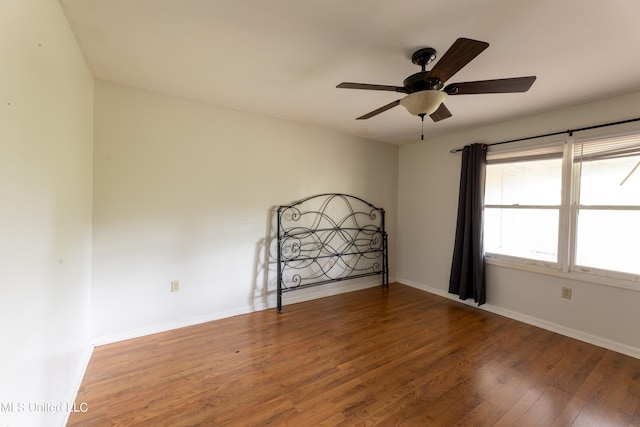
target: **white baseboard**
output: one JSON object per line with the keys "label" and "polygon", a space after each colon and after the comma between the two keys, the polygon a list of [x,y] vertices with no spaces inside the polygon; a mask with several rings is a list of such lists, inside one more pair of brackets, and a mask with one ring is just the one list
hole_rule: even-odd
{"label": "white baseboard", "polygon": [[[94,346],[90,341],[83,351],[79,362],[76,374],[71,384],[66,402],[72,405],[73,408],[85,408],[80,404],[83,402],[76,402],[76,398],[84,377],[93,352]],[[61,427],[66,426],[70,415],[70,411],[60,411],[56,420],[55,425]]]}
{"label": "white baseboard", "polygon": [[93,337],[91,341],[93,346],[99,346],[158,333],[180,328],[186,327],[221,319],[266,309],[262,307],[252,306],[247,306],[234,309],[212,313],[206,315],[180,319],[175,321],[165,322],[145,327]]}
{"label": "white baseboard", "polygon": [[[217,320],[258,311],[270,309],[274,309],[276,305],[271,305],[267,303],[259,303],[228,310],[162,323],[136,329],[93,337],[90,343],[92,347],[113,343],[125,340],[149,335]],[[284,308],[286,312],[286,305],[298,303],[311,300],[364,289],[376,286],[380,286],[380,281],[374,281],[357,282],[353,283],[341,282],[324,286],[319,286],[298,291],[283,294]]]}
{"label": "white baseboard", "polygon": [[[285,293],[283,296],[283,312],[286,308],[286,305],[290,304],[294,304],[302,302],[326,297],[365,289],[381,285],[380,280],[370,281],[358,282],[346,285],[341,282],[332,285],[313,287],[303,291],[297,291],[289,293]],[[390,284],[394,281],[390,279]]]}
{"label": "white baseboard", "polygon": [[435,288],[419,283],[404,279],[397,279],[398,283],[404,284],[463,304],[473,306],[480,309],[538,327],[572,338],[623,354],[640,359],[640,348],[638,348],[573,329],[548,321],[499,307],[488,304],[484,304],[478,307],[476,303],[462,300],[456,295],[450,294],[440,289]]}

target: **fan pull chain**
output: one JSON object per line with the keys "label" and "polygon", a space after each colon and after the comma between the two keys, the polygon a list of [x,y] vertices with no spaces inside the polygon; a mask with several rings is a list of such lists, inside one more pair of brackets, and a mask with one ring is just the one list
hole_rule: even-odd
{"label": "fan pull chain", "polygon": [[422,125],[421,136],[421,140],[424,140],[424,120],[425,114],[423,113],[424,114],[419,114],[420,118],[421,116]]}

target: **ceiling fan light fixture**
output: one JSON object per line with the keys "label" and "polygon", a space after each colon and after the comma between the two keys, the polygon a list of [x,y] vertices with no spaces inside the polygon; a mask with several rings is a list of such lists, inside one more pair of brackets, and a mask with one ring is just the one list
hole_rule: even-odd
{"label": "ceiling fan light fixture", "polygon": [[400,104],[406,108],[410,114],[418,116],[422,114],[430,115],[436,111],[448,96],[446,92],[438,90],[425,90],[412,93],[406,96],[400,100]]}

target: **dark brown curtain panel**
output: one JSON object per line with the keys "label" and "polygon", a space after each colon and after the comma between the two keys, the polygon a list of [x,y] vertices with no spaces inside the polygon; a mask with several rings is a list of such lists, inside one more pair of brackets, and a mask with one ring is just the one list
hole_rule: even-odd
{"label": "dark brown curtain panel", "polygon": [[486,303],[486,290],[484,268],[483,226],[483,212],[486,162],[486,146],[481,144],[474,144],[463,147],[462,160],[457,222],[454,250],[450,277],[449,292],[458,295],[460,299],[465,300],[471,297],[479,305]]}

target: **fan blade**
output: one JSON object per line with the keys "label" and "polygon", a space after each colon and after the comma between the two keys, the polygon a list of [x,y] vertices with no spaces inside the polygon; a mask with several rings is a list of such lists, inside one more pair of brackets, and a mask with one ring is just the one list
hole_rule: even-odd
{"label": "fan blade", "polygon": [[536,80],[536,76],[529,76],[527,77],[516,77],[509,79],[479,80],[476,82],[452,83],[443,89],[450,95],[464,95],[486,93],[503,93],[526,92]]}
{"label": "fan blade", "polygon": [[426,75],[425,80],[432,78],[438,78],[443,83],[445,82],[465,66],[489,46],[489,44],[485,42],[464,38],[459,38],[454,43],[442,57]]}
{"label": "fan blade", "polygon": [[536,79],[536,76],[528,76],[526,77],[512,78],[478,81],[458,83],[451,84],[445,87],[444,91],[451,95],[473,94],[496,93],[509,93],[524,92],[528,91]]}
{"label": "fan blade", "polygon": [[451,112],[448,109],[444,104],[441,104],[440,106],[434,113],[430,114],[431,119],[435,122],[437,122],[443,120],[452,116]]}
{"label": "fan blade", "polygon": [[377,109],[371,112],[357,118],[356,120],[359,120],[368,119],[383,112],[392,108],[400,104],[400,100],[397,100]]}
{"label": "fan blade", "polygon": [[403,87],[397,86],[383,85],[365,84],[359,83],[343,82],[336,86],[337,88],[358,89],[372,90],[389,91],[399,92],[403,93],[407,93],[407,90]]}

